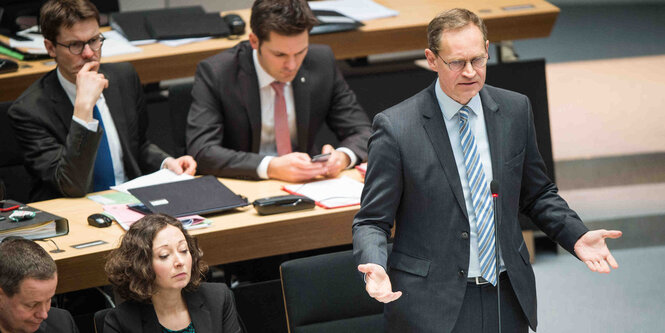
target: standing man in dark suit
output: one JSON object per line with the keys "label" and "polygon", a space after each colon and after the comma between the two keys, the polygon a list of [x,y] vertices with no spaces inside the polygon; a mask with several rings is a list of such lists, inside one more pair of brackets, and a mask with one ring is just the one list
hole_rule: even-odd
{"label": "standing man in dark suit", "polygon": [[41,30],[45,38],[44,42],[49,55],[55,58],[58,67],[41,78],[28,88],[15,102],[8,112],[18,139],[24,151],[26,167],[36,180],[31,193],[31,201],[60,197],[79,197],[93,191],[105,190],[112,186],[161,168],[167,168],[177,173],[185,172],[193,175],[196,170],[196,163],[189,155],[174,159],[146,139],[147,118],[146,107],[139,78],[131,65],[126,63],[100,65],[101,49],[104,39],[99,30],[99,14],[95,6],[87,0],[50,0],[42,6],[40,16]]}
{"label": "standing man in dark suit", "polygon": [[[463,9],[454,9],[443,13],[430,22],[428,29],[429,48],[425,52],[430,68],[438,73],[438,80],[423,91],[376,116],[369,145],[369,161],[361,207],[353,222],[353,245],[359,271],[365,273],[366,289],[371,296],[385,303],[386,328],[391,332],[497,332],[497,284],[500,284],[502,328],[504,332],[528,332],[528,326],[535,330],[537,325],[535,279],[518,220],[518,212],[525,213],[550,237],[585,263],[592,271],[605,272],[618,267],[603,239],[620,237],[620,231],[588,230],[577,215],[557,193],[557,188],[546,175],[545,166],[537,148],[530,102],[526,96],[484,85],[489,45],[484,24],[474,13]],[[499,255],[495,254],[494,211],[489,185],[493,179],[501,185],[497,211]],[[388,258],[386,246],[394,220],[397,225],[392,253]]]}
{"label": "standing man in dark suit", "polygon": [[[330,48],[322,45],[309,45],[309,31],[317,22],[305,0],[256,0],[252,7],[249,42],[242,42],[233,48],[205,60],[198,65],[192,94],[193,101],[188,118],[187,137],[188,152],[198,161],[200,172],[221,177],[272,178],[290,181],[301,181],[321,176],[334,177],[342,170],[366,160],[366,146],[370,131],[369,120],[341,75]],[[340,140],[340,147],[335,149],[330,145],[324,145],[321,153],[332,153],[326,163],[312,162],[309,154],[315,154],[314,139],[325,121]]]}
{"label": "standing man in dark suit", "polygon": [[55,263],[48,253],[40,246],[33,241],[17,237],[9,237],[0,243],[0,332],[23,333],[41,332],[46,333],[73,333],[78,331],[73,319],[68,311],[51,307],[51,299],[55,292],[57,285],[57,268]]}

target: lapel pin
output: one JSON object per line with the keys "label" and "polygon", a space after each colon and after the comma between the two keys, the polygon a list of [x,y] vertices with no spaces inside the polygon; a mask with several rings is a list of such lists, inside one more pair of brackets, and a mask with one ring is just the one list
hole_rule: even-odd
{"label": "lapel pin", "polygon": [[305,77],[301,77],[300,79],[301,83],[305,83],[306,80]]}

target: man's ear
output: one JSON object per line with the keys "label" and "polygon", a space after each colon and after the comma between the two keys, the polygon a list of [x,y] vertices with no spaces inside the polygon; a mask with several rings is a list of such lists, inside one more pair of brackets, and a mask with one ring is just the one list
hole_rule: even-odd
{"label": "man's ear", "polygon": [[249,41],[252,48],[258,51],[259,49],[259,41],[258,36],[257,36],[252,32],[250,32],[249,37]]}
{"label": "man's ear", "polygon": [[430,69],[436,72],[438,72],[438,64],[436,60],[437,56],[434,52],[429,49],[425,49],[425,54],[427,59],[428,65]]}
{"label": "man's ear", "polygon": [[47,51],[50,57],[55,58],[56,56],[55,50],[56,46],[56,45],[49,40],[45,39],[44,40],[44,44]]}

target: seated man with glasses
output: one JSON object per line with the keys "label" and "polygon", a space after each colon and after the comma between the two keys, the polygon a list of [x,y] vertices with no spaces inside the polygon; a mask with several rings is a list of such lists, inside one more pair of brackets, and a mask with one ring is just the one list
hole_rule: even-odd
{"label": "seated man with glasses", "polygon": [[189,155],[174,159],[146,139],[147,116],[141,83],[133,67],[129,63],[100,64],[101,50],[104,39],[99,30],[99,14],[95,6],[87,0],[50,0],[41,7],[40,24],[48,54],[56,59],[57,68],[43,76],[24,92],[10,108],[9,114],[18,139],[24,152],[26,167],[35,179],[31,193],[31,201],[60,197],[80,197],[89,192],[104,190],[133,178],[164,168],[180,173],[195,174],[197,164]]}

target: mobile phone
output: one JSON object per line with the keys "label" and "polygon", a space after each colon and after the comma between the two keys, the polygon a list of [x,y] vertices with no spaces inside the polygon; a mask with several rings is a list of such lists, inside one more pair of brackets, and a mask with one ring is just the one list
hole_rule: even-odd
{"label": "mobile phone", "polygon": [[316,155],[311,158],[311,162],[327,162],[330,157],[331,153],[325,153],[327,154],[322,154]]}
{"label": "mobile phone", "polygon": [[129,209],[145,215],[153,214],[152,213],[152,211],[146,207],[143,203],[138,203],[134,204],[128,204],[127,206]]}

